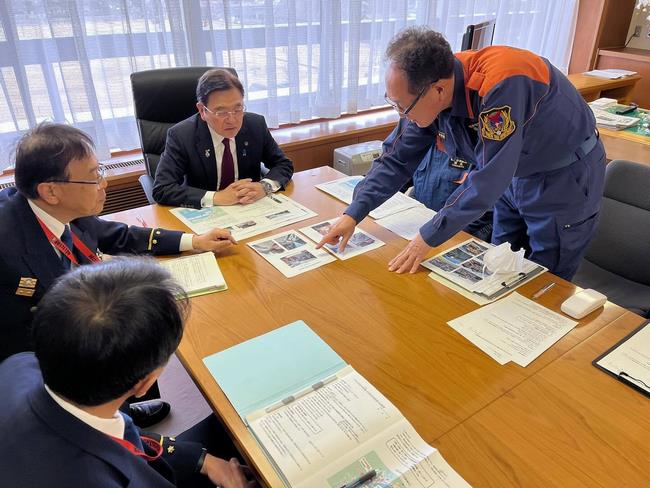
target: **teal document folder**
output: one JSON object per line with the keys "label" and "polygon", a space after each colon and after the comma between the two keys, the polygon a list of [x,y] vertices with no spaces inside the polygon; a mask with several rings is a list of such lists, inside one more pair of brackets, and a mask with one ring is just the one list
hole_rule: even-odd
{"label": "teal document folder", "polygon": [[254,412],[283,400],[298,391],[304,390],[333,375],[346,366],[342,358],[329,346],[303,321],[297,321],[207,357],[203,361],[242,419]]}

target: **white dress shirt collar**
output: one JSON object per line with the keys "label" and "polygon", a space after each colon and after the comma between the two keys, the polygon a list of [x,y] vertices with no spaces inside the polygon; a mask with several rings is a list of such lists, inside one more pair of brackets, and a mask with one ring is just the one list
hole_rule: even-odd
{"label": "white dress shirt collar", "polygon": [[66,224],[62,223],[54,217],[49,214],[44,210],[38,206],[30,199],[27,199],[28,203],[30,207],[34,213],[49,229],[56,237],[61,238],[62,235],[65,229]]}
{"label": "white dress shirt collar", "polygon": [[124,438],[125,423],[124,419],[120,413],[116,411],[112,419],[108,419],[95,416],[79,408],[58,395],[54,392],[46,385],[44,385],[46,391],[59,406],[67,412],[91,427],[105,434],[122,439]]}

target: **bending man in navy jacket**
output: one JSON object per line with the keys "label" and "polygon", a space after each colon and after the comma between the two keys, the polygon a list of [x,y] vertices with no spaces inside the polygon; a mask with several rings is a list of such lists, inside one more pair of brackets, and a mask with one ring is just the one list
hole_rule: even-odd
{"label": "bending man in navy jacket", "polygon": [[[15,164],[15,180],[17,188],[9,188],[0,192],[0,228],[4,232],[0,244],[0,309],[4,315],[0,325],[0,361],[17,352],[31,350],[29,327],[34,309],[45,292],[57,278],[75,266],[98,262],[102,253],[110,254],[137,253],[170,254],[193,249],[218,252],[231,245],[233,241],[228,231],[216,229],[200,236],[162,229],[143,228],[104,220],[95,216],[102,210],[106,196],[106,179],[94,153],[92,141],[85,133],[73,127],[60,124],[43,123],[28,133],[17,144]],[[144,405],[139,405],[141,411],[137,413],[132,405],[131,414],[140,426],[150,425],[162,419],[156,412],[168,413],[169,405],[158,405],[165,410],[145,411]]]}
{"label": "bending man in navy jacket", "polygon": [[[169,129],[164,151],[157,167],[153,190],[153,198],[160,204],[198,208],[220,205],[248,204],[282,188],[289,182],[293,174],[293,164],[284,154],[271,135],[262,116],[245,112],[243,87],[238,78],[227,70],[215,69],[205,72],[197,84],[197,113]],[[269,172],[262,179],[260,163],[264,163]]]}
{"label": "bending man in navy jacket", "polygon": [[343,249],[356,224],[393,194],[406,182],[436,139],[451,159],[463,161],[475,168],[453,193],[433,219],[422,226],[419,233],[389,264],[390,271],[415,272],[431,248],[443,243],[494,205],[493,243],[509,242],[514,249],[525,248],[530,259],[549,268],[552,272],[566,279],[571,279],[596,229],[603,193],[605,161],[604,148],[598,137],[593,113],[570,81],[547,60],[527,51],[503,46],[492,46],[476,51],[466,51],[454,55],[443,35],[425,28],[408,28],[392,40],[387,49],[389,64],[386,74],[387,100],[401,115],[400,123],[384,142],[384,155],[376,161],[366,177],[356,188],[353,202],[319,245],[340,241]]}
{"label": "bending man in navy jacket", "polygon": [[81,267],[66,275],[50,289],[40,303],[33,323],[34,353],[19,353],[0,363],[0,390],[3,396],[3,406],[0,410],[0,454],[3,485],[26,488],[48,486],[111,487],[218,486],[240,488],[250,486],[237,460],[225,461],[208,452],[199,438],[209,433],[221,454],[236,452],[221,429],[215,432],[216,418],[211,417],[176,438],[165,438],[155,434],[143,434],[118,407],[130,396],[141,396],[154,383],[181,340],[188,301],[176,299],[184,294],[170,275],[153,261],[141,258],[116,258],[94,266]]}

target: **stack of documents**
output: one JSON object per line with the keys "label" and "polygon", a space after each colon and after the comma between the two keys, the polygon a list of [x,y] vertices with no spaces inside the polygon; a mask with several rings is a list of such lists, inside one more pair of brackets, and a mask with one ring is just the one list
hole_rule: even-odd
{"label": "stack of documents", "polygon": [[364,486],[391,486],[402,487],[437,486],[465,488],[470,486],[448,464],[437,450],[426,443],[394,405],[371,384],[343,360],[301,320],[205,358],[204,363],[257,440],[287,486],[308,488],[349,486],[361,479],[369,480]]}
{"label": "stack of documents", "polygon": [[618,69],[598,69],[590,71],[584,73],[585,75],[610,79],[616,79],[637,74],[637,72],[628,70]]}
{"label": "stack of documents", "polygon": [[167,269],[190,297],[226,290],[227,286],[219,267],[215,255],[211,252],[206,252],[162,261],[158,261],[160,265]]}
{"label": "stack of documents", "polygon": [[[426,207],[420,202],[400,192],[398,192],[381,205],[368,214],[371,218],[376,219],[377,224],[390,230],[403,238],[411,240],[416,236],[421,226],[432,218],[437,213]],[[363,180],[364,176],[349,176],[316,185],[317,188],[348,204],[352,202],[354,188]]]}
{"label": "stack of documents", "polygon": [[591,105],[590,106],[595,116],[597,124],[600,127],[608,128],[616,130],[621,130],[638,124],[640,120],[639,118],[615,114]]}
{"label": "stack of documents", "polygon": [[495,246],[476,239],[470,239],[454,247],[442,252],[423,262],[422,266],[432,271],[429,277],[460,293],[464,296],[482,305],[495,300],[524,284],[531,279],[546,271],[544,267],[526,259],[523,260],[523,269],[519,272],[494,275],[484,266],[483,257],[488,249]]}
{"label": "stack of documents", "polygon": [[448,324],[480,349],[502,365],[512,361],[520,366],[525,367],[576,326],[576,322],[548,309],[529,299],[522,296],[515,292],[509,296],[451,321]]}

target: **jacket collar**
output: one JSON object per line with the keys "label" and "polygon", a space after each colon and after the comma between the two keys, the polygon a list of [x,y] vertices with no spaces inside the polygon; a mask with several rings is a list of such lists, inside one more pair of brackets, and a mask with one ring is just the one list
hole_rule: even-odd
{"label": "jacket collar", "polygon": [[454,57],[454,90],[451,111],[451,115],[455,117],[469,118],[469,113],[467,105],[468,101],[466,92],[465,79],[465,71],[462,62],[458,59]]}

